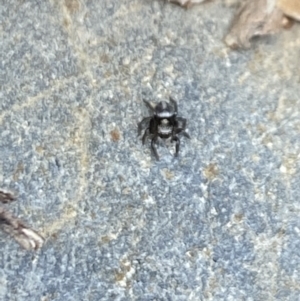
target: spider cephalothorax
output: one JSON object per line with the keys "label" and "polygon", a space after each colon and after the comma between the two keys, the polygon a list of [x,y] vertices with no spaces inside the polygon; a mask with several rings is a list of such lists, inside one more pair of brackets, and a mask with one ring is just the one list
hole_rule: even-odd
{"label": "spider cephalothorax", "polygon": [[164,101],[160,102],[154,108],[148,101],[144,100],[146,105],[154,115],[144,118],[138,125],[138,135],[140,135],[142,131],[144,125],[147,124],[147,127],[143,135],[142,140],[144,145],[147,137],[151,138],[151,148],[153,153],[157,160],[160,160],[155,145],[159,137],[163,139],[171,138],[171,142],[175,141],[176,147],[175,156],[177,156],[179,152],[180,144],[180,140],[178,135],[181,134],[190,139],[190,136],[185,132],[186,124],[186,119],[181,117],[177,117],[177,104],[175,100],[171,96],[170,99],[171,104]]}

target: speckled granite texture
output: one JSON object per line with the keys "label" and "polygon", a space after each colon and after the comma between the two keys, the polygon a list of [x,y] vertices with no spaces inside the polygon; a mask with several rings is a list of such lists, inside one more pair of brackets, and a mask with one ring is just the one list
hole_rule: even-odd
{"label": "speckled granite texture", "polygon": [[[32,1],[4,1],[0,5],[0,186],[18,193],[20,199],[10,207],[11,211],[39,231],[47,239],[44,247],[37,253],[25,251],[4,234],[0,232],[0,301],[137,300],[141,301],[232,300],[262,301],[273,300],[300,301],[300,169],[299,162],[300,140],[300,72],[300,25],[275,36],[257,40],[249,51],[232,52],[221,42],[236,10],[219,0],[187,10],[163,1],[148,0]],[[149,114],[141,98],[157,101],[168,98],[170,94],[179,101],[179,115],[188,118],[188,130],[192,140],[183,139],[179,159],[172,158],[173,148],[167,145],[158,148],[162,160],[157,162],[151,157],[149,144],[143,147],[137,135],[137,122]]]}

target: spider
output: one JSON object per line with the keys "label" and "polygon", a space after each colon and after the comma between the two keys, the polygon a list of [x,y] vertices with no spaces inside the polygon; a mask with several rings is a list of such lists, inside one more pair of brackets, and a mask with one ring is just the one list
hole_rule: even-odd
{"label": "spider", "polygon": [[[44,242],[44,238],[40,236],[37,232],[33,230],[28,227],[20,220],[1,207],[0,208],[0,229],[14,237],[17,242],[26,249],[29,250],[33,249],[36,250],[40,248]],[[5,204],[14,201],[15,197],[10,193],[0,190],[0,202]]]}
{"label": "spider", "polygon": [[164,101],[160,102],[154,107],[147,101],[143,99],[143,100],[148,108],[153,114],[152,116],[146,117],[141,120],[138,124],[138,136],[140,136],[143,128],[147,123],[147,128],[146,128],[142,137],[142,142],[144,146],[147,137],[151,138],[151,148],[152,152],[157,160],[159,160],[159,158],[155,144],[156,144],[159,137],[163,139],[171,138],[171,142],[175,142],[176,144],[175,157],[177,157],[179,152],[180,146],[180,140],[178,136],[180,134],[188,138],[190,138],[189,134],[185,132],[186,126],[186,119],[181,117],[177,117],[177,110],[178,110],[176,101],[170,96],[170,103]]}

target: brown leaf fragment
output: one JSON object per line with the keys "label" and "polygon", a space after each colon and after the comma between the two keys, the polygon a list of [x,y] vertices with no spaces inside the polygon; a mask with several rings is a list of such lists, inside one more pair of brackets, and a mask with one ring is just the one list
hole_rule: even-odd
{"label": "brown leaf fragment", "polygon": [[9,203],[15,200],[15,198],[12,194],[8,192],[0,191],[0,202],[5,204],[8,203]]}
{"label": "brown leaf fragment", "polygon": [[290,18],[290,17],[285,16],[283,20],[282,25],[284,29],[289,29],[294,25],[295,21],[295,20]]}
{"label": "brown leaf fragment", "polygon": [[[44,238],[35,231],[26,226],[23,222],[4,209],[4,208],[0,207],[0,230],[4,231],[10,235],[23,247],[28,250],[37,250],[42,246],[44,242]],[[0,191],[0,202],[5,203],[9,203],[15,199],[13,195],[4,191]]]}
{"label": "brown leaf fragment", "polygon": [[229,34],[225,38],[225,43],[233,49],[240,48],[249,48],[251,37],[259,36],[276,33],[283,25],[283,20],[284,16],[282,12],[276,5],[276,0],[248,0],[244,3],[243,3],[237,15],[233,21]]}
{"label": "brown leaf fragment", "polygon": [[287,16],[298,21],[300,21],[300,1],[298,0],[277,0],[277,7]]}

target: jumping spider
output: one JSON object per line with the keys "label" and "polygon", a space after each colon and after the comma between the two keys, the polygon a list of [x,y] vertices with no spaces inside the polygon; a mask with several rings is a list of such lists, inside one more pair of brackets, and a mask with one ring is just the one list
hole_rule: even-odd
{"label": "jumping spider", "polygon": [[[40,248],[44,241],[43,237],[42,237],[35,231],[26,226],[23,222],[9,213],[4,208],[0,207],[0,229],[14,237],[15,240],[23,247],[28,250],[32,249],[36,250]],[[10,193],[0,190],[0,202],[4,204],[9,203],[15,200],[15,197]]]}
{"label": "jumping spider", "polygon": [[180,134],[188,138],[190,138],[189,134],[185,132],[186,126],[186,119],[181,117],[177,117],[177,112],[178,110],[176,101],[170,96],[170,103],[164,101],[160,102],[154,107],[147,101],[143,99],[143,100],[148,108],[154,115],[147,117],[143,118],[141,122],[138,123],[138,137],[141,133],[143,128],[147,123],[147,128],[146,128],[142,138],[142,142],[144,146],[147,137],[151,138],[151,149],[156,159],[159,160],[159,158],[155,144],[156,144],[159,137],[163,139],[171,138],[171,142],[175,141],[176,145],[175,156],[178,156],[179,151],[180,147],[180,140],[178,136]]}

